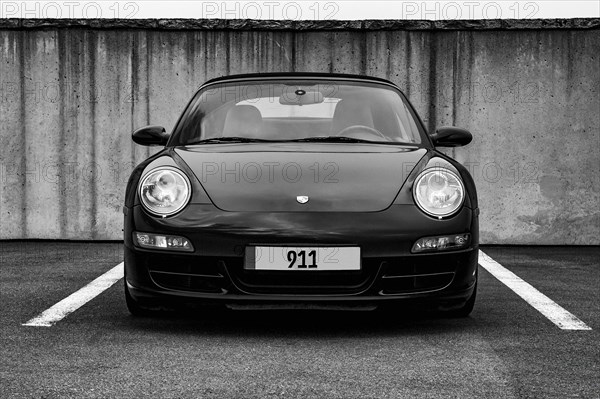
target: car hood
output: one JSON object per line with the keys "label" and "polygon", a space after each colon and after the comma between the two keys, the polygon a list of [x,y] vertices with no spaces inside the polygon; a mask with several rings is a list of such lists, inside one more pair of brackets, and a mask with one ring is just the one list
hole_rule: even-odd
{"label": "car hood", "polygon": [[384,210],[391,205],[411,171],[426,153],[427,149],[384,145],[346,143],[342,144],[324,143],[254,143],[250,144],[208,144],[175,148],[175,151],[191,169],[216,207],[226,211],[313,212],[372,212]]}

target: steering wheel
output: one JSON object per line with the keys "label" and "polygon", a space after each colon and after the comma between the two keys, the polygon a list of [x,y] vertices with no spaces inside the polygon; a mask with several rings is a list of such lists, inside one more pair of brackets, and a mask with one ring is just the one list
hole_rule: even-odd
{"label": "steering wheel", "polygon": [[361,136],[365,134],[365,133],[372,136],[377,136],[385,140],[385,141],[389,141],[389,138],[379,131],[371,127],[363,125],[352,125],[343,129],[337,133],[337,136],[342,136],[356,138],[362,138]]}

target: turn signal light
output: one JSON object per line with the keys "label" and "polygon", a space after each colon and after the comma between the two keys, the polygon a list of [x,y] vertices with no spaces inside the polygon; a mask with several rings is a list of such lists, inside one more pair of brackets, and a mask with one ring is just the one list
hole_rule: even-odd
{"label": "turn signal light", "polygon": [[133,237],[136,245],[143,248],[154,249],[159,249],[181,251],[193,252],[194,249],[190,241],[186,237],[167,235],[161,235],[146,233],[134,232]]}
{"label": "turn signal light", "polygon": [[412,248],[412,253],[431,252],[448,250],[457,249],[461,249],[470,246],[470,234],[466,233],[467,234],[460,234],[422,238],[416,241]]}

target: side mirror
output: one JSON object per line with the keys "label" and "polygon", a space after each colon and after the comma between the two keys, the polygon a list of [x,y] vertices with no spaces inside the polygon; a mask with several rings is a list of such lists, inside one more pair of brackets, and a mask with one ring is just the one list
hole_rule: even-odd
{"label": "side mirror", "polygon": [[160,145],[165,146],[170,136],[166,131],[164,127],[160,126],[153,125],[140,128],[134,131],[132,135],[132,138],[135,143],[146,146]]}
{"label": "side mirror", "polygon": [[456,127],[448,126],[444,126],[437,129],[435,133],[431,135],[433,142],[434,146],[439,147],[456,147],[463,146],[469,144],[472,140],[472,134],[468,131],[464,129]]}

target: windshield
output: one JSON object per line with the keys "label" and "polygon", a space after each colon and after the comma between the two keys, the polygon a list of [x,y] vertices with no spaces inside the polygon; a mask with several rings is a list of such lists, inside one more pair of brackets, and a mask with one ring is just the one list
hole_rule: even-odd
{"label": "windshield", "polygon": [[413,114],[399,92],[390,86],[381,84],[362,82],[290,80],[264,82],[222,83],[209,86],[199,92],[184,113],[169,145],[187,145],[199,143],[246,141],[314,141],[351,142],[363,141],[390,144],[409,144],[416,145],[421,143],[421,134]]}

